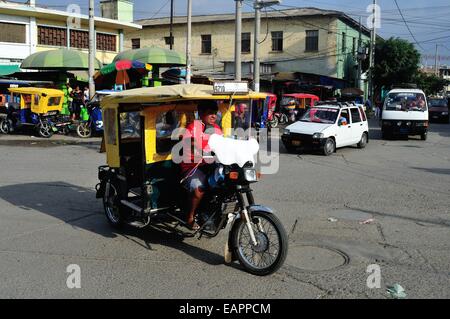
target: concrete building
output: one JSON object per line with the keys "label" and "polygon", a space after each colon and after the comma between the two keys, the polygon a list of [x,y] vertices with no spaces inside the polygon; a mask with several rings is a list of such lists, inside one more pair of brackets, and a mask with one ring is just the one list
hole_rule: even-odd
{"label": "concrete building", "polygon": [[448,84],[444,89],[447,96],[450,97],[450,66],[441,66],[439,70],[439,73],[440,77],[448,81]]}
{"label": "concrete building", "polygon": [[[309,8],[262,12],[261,17],[260,53],[261,65],[261,79],[271,80],[278,74],[299,73],[321,77],[324,82],[335,84],[334,80],[346,86],[354,86],[357,69],[356,59],[360,27],[358,22],[341,12]],[[234,72],[234,56],[235,14],[221,14],[192,16],[192,57],[194,74],[222,73],[231,76]],[[153,45],[168,48],[170,43],[169,32],[169,18],[136,20],[144,29],[127,33],[124,48],[136,48]],[[253,65],[254,13],[242,13],[242,73],[244,78],[252,79]],[[186,43],[186,17],[175,17],[173,23],[174,51],[185,52]],[[362,25],[361,36],[363,45],[370,41],[370,31]],[[292,78],[298,78],[298,74]]]}
{"label": "concrete building", "polygon": [[[32,0],[27,3],[19,3],[0,0],[0,65],[19,65],[21,61],[32,53],[52,49],[66,47],[88,52],[88,16],[77,12],[77,7],[69,6],[67,11],[54,10],[39,6]],[[95,17],[96,35],[96,57],[103,63],[110,63],[118,52],[123,49],[125,33],[142,29],[140,25],[125,21],[120,21],[102,17]],[[131,1],[119,0],[109,0],[108,3],[125,3],[129,5]]]}

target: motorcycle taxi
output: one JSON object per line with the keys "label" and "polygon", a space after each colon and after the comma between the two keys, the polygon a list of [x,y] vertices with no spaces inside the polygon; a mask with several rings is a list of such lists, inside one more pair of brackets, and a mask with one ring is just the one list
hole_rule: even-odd
{"label": "motorcycle taxi", "polygon": [[95,92],[95,94],[92,99],[88,101],[84,107],[86,110],[84,115],[81,115],[81,119],[76,127],[76,132],[78,136],[82,138],[86,138],[90,137],[94,134],[103,134],[103,128],[102,111],[100,105],[102,99],[106,96],[117,93],[119,91],[111,90],[100,90]]}
{"label": "motorcycle taxi", "polygon": [[[105,97],[101,103],[103,113],[105,145],[108,165],[100,166],[98,174],[99,182],[96,187],[96,197],[102,199],[107,220],[114,227],[120,227],[126,224],[141,228],[152,225],[190,237],[215,237],[228,226],[228,239],[225,245],[225,262],[237,260],[249,272],[256,275],[269,275],[281,267],[287,255],[287,236],[282,224],[270,208],[256,204],[250,185],[258,180],[254,159],[259,147],[256,141],[234,133],[233,129],[235,106],[245,102],[250,106],[254,102],[263,103],[266,95],[260,93],[246,92],[241,95],[224,93],[214,94],[213,86],[196,84],[181,84],[179,85],[133,89]],[[176,158],[184,151],[181,147],[184,127],[196,119],[197,105],[200,100],[212,100],[217,102],[219,111],[217,123],[222,129],[224,136],[212,134],[208,142],[212,152],[202,158],[212,162],[208,181],[209,185],[197,211],[198,230],[189,229],[184,219],[189,208],[188,193],[181,185],[182,178]]]}
{"label": "motorcycle taxi", "polygon": [[20,88],[9,88],[11,96],[10,101],[6,106],[6,111],[7,115],[0,121],[0,129],[2,133],[7,134],[27,128],[31,128],[36,130],[40,137],[47,138],[51,137],[59,128],[69,124],[60,121],[59,116],[62,106],[64,98],[64,92],[59,90],[33,87],[24,87]]}

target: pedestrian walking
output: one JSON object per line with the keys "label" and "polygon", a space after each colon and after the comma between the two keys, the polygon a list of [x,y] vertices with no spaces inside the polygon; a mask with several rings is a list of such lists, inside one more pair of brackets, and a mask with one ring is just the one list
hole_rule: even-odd
{"label": "pedestrian walking", "polygon": [[84,95],[79,86],[77,85],[73,91],[72,92],[72,96],[73,100],[72,105],[72,120],[76,120],[80,118],[81,107],[84,106]]}

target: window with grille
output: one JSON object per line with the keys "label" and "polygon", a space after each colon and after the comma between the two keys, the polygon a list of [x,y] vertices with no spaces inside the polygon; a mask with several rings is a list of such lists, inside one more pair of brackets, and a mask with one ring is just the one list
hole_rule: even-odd
{"label": "window with grille", "polygon": [[306,36],[305,51],[312,52],[314,52],[318,51],[319,43],[319,31],[317,30],[307,30],[306,32]]}
{"label": "window with grille", "polygon": [[67,44],[67,30],[63,28],[53,27],[42,26],[38,26],[38,44],[42,45],[59,46],[66,46]]}
{"label": "window with grille", "polygon": [[131,39],[132,47],[132,49],[140,49],[140,38],[134,38],[136,39]]}
{"label": "window with grille", "polygon": [[74,30],[70,30],[70,43],[71,47],[83,49],[88,49],[89,47],[89,35],[87,31]]}
{"label": "window with grille", "polygon": [[244,53],[250,53],[251,49],[251,33],[242,33],[241,38],[241,52]]}
{"label": "window with grille", "polygon": [[116,51],[116,36],[114,35],[100,33],[96,33],[96,46],[97,50],[108,51]]}
{"label": "window with grille", "polygon": [[17,24],[0,22],[0,42],[17,43],[26,43],[26,26],[21,24]]}
{"label": "window with grille", "polygon": [[211,54],[211,36],[210,34],[208,35],[201,35],[201,39],[202,43],[201,52],[203,54]]}
{"label": "window with grille", "polygon": [[283,51],[283,32],[281,31],[273,31],[275,32],[271,32],[272,38],[272,51],[276,51],[278,52]]}

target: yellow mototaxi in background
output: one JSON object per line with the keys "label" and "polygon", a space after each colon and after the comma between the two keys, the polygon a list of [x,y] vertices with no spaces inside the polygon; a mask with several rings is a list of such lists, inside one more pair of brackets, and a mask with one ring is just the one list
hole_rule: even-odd
{"label": "yellow mototaxi in background", "polygon": [[[225,256],[227,261],[238,260],[245,269],[253,274],[266,275],[274,272],[283,264],[287,251],[287,235],[281,223],[270,208],[255,204],[250,185],[258,180],[254,162],[241,160],[253,150],[252,160],[260,147],[256,141],[233,131],[235,125],[244,125],[243,129],[252,127],[251,116],[243,112],[251,112],[252,107],[243,107],[237,112],[236,105],[263,105],[266,95],[245,90],[228,92],[226,87],[216,86],[215,92],[213,86],[193,84],[133,89],[105,97],[101,102],[103,115],[107,165],[99,167],[99,182],[96,187],[98,198],[102,198],[107,219],[112,226],[120,227],[126,224],[142,228],[147,226],[167,228],[185,236],[214,237],[229,224],[229,238],[226,244]],[[213,134],[209,139],[214,164],[202,166],[208,168],[208,186],[197,213],[198,230],[189,229],[185,221],[189,203],[189,193],[180,185],[183,179],[173,151],[182,143],[183,129],[198,117],[197,106],[201,100],[212,100],[218,104],[218,123],[225,136]],[[240,162],[229,161],[240,151]],[[225,164],[223,144],[229,144]],[[239,122],[234,119],[240,117]]]}
{"label": "yellow mototaxi in background", "polygon": [[0,125],[1,132],[7,134],[12,132],[21,130],[28,127],[35,129],[40,137],[49,138],[57,129],[55,125],[59,122],[58,117],[61,111],[64,98],[64,92],[60,90],[34,87],[22,87],[20,88],[8,88],[11,95],[10,102],[7,103],[7,116],[1,120]]}

